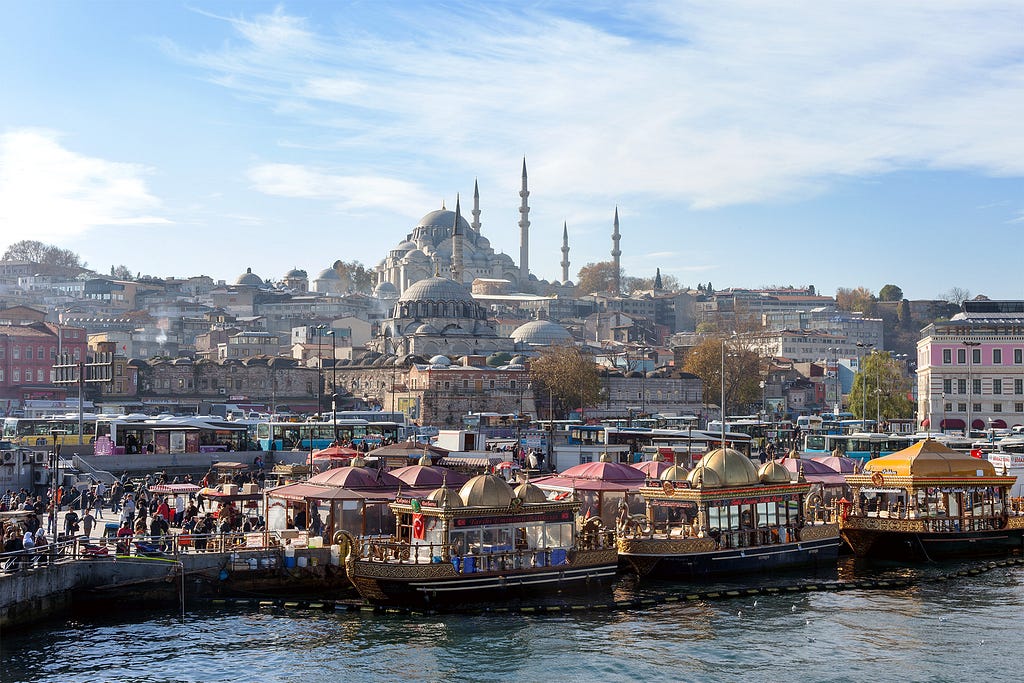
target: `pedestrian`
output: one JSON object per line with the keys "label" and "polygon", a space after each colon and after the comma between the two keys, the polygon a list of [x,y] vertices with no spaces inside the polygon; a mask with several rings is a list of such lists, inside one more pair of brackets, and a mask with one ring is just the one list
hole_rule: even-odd
{"label": "pedestrian", "polygon": [[94,517],[98,519],[102,519],[103,517],[102,513],[103,503],[103,499],[99,492],[97,491],[93,498],[93,505]]}
{"label": "pedestrian", "polygon": [[96,519],[89,508],[84,513],[81,518],[82,529],[84,534],[87,538],[91,537],[91,533],[96,523]]}
{"label": "pedestrian", "polygon": [[66,513],[64,521],[65,536],[72,536],[79,531],[79,517],[77,513],[73,508]]}

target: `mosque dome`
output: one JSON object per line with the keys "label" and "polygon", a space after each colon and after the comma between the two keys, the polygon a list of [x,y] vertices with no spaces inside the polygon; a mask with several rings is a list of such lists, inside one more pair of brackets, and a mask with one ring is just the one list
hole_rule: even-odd
{"label": "mosque dome", "polygon": [[[758,471],[750,459],[741,452],[730,448],[719,448],[708,452],[701,460],[697,469],[703,468],[708,471],[714,471],[723,487],[745,486],[759,483]],[[705,472],[705,486],[707,486],[707,475]]]}
{"label": "mosque dome", "polygon": [[529,482],[524,482],[514,489],[514,495],[525,503],[543,503],[548,501],[543,491],[537,486]]}
{"label": "mosque dome", "polygon": [[451,365],[451,360],[447,356],[441,355],[437,355],[430,358],[429,364],[433,366],[444,366],[446,367]]}
{"label": "mosque dome", "polygon": [[247,268],[246,272],[238,277],[236,281],[236,285],[261,286],[264,284],[261,278],[253,273],[251,267]]}
{"label": "mosque dome", "polygon": [[572,341],[572,336],[565,328],[558,324],[547,320],[534,320],[520,326],[513,331],[510,336],[516,343],[527,344],[535,346],[547,346],[561,344]]}
{"label": "mosque dome", "polygon": [[337,272],[332,268],[327,268],[320,272],[316,279],[321,280],[339,280],[341,279]]}
{"label": "mosque dome", "polygon": [[772,484],[789,483],[791,480],[790,473],[785,467],[775,460],[766,463],[757,470],[758,478],[761,483]]}
{"label": "mosque dome", "polygon": [[398,298],[399,293],[394,284],[388,281],[383,281],[376,285],[373,292],[374,298],[391,299]]}
{"label": "mosque dome", "polygon": [[511,504],[513,497],[513,491],[505,480],[495,475],[478,475],[462,486],[459,494],[465,506],[492,507],[507,507]]}
{"label": "mosque dome", "polygon": [[466,302],[475,304],[473,297],[466,287],[450,279],[438,276],[434,276],[415,282],[404,291],[399,299],[400,302],[436,301],[453,302]]}
{"label": "mosque dome", "polygon": [[411,240],[407,240],[400,243],[396,248],[397,251],[406,252],[413,250],[418,248],[415,242],[409,241]]}
{"label": "mosque dome", "polygon": [[287,272],[284,276],[286,279],[290,279],[307,278],[307,273],[305,270],[294,268]]}
{"label": "mosque dome", "polygon": [[[456,213],[443,208],[431,212],[425,215],[419,222],[417,227],[424,228],[443,228],[450,231],[454,225]],[[469,231],[470,225],[465,218],[460,216],[459,230],[464,234]]]}

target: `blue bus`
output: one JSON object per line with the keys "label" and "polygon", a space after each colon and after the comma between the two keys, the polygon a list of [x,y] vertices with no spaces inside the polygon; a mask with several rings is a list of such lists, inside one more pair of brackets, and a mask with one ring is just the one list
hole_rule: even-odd
{"label": "blue bus", "polygon": [[392,422],[372,422],[362,419],[339,419],[335,421],[277,422],[261,422],[256,425],[256,439],[261,450],[267,451],[274,450],[318,450],[330,446],[336,439],[342,443],[350,443],[358,446],[365,443],[370,447],[377,447],[386,441],[391,442],[398,441],[402,425]]}
{"label": "blue bus", "polygon": [[863,462],[899,451],[915,443],[916,439],[912,436],[869,433],[860,432],[851,434],[810,433],[804,436],[803,453],[808,457],[838,455],[855,459]]}

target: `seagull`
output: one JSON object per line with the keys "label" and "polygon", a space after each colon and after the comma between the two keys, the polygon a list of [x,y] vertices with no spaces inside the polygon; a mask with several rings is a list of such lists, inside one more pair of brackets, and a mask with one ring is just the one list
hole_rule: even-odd
{"label": "seagull", "polygon": [[797,610],[797,609],[796,605],[792,605],[791,608],[791,612],[796,612]]}
{"label": "seagull", "polygon": [[742,609],[737,612],[737,616],[740,617],[744,616],[743,615]]}
{"label": "seagull", "polygon": [[815,638],[811,637],[809,637],[807,638],[808,642],[815,642]]}
{"label": "seagull", "polygon": [[753,603],[753,607],[757,607],[758,603],[758,602],[756,599]]}
{"label": "seagull", "polygon": [[805,621],[805,625],[810,625],[811,622],[810,619],[808,619]]}

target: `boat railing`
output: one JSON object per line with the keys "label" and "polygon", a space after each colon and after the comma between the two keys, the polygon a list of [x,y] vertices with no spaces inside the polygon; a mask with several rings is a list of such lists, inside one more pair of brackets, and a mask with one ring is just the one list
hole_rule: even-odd
{"label": "boat railing", "polygon": [[404,541],[388,540],[363,541],[359,549],[359,559],[374,562],[414,565],[442,564],[449,561],[459,574],[492,571],[505,571],[567,564],[570,559],[569,551],[564,548],[515,549],[509,547],[498,550],[463,553],[453,552],[451,545],[439,544],[410,544]]}

